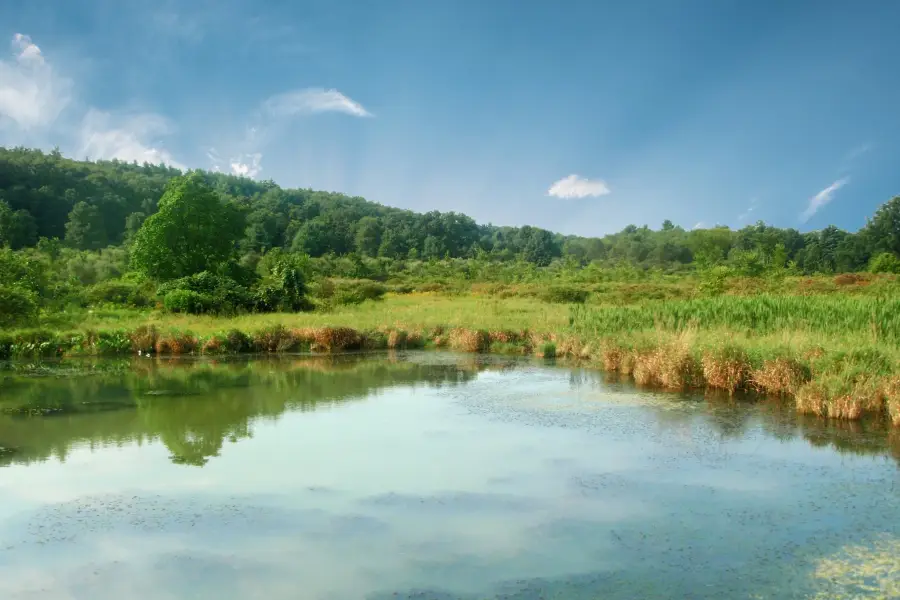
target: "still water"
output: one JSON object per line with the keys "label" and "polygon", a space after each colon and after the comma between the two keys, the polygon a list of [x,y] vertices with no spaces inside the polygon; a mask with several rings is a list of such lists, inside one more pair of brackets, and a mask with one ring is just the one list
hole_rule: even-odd
{"label": "still water", "polygon": [[646,392],[586,370],[557,367],[541,362],[428,353],[338,358],[295,357],[267,360],[97,362],[91,374],[52,365],[42,377],[5,370],[0,376],[0,596],[9,600],[234,599],[423,599],[890,598],[900,594],[900,431],[803,419],[775,401],[747,402]]}

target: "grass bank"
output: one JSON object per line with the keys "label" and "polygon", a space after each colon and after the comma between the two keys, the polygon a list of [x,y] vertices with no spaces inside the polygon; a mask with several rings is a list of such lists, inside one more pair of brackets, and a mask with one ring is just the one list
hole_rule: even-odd
{"label": "grass bank", "polygon": [[900,427],[900,301],[879,295],[741,296],[647,301],[632,305],[564,305],[524,297],[498,298],[475,294],[448,296],[418,292],[327,312],[253,315],[225,318],[120,310],[97,310],[76,315],[58,315],[45,321],[43,328],[0,333],[0,357],[21,359],[50,356],[153,354],[157,355],[302,352],[331,353],[356,350],[420,348],[449,348],[457,351],[509,353],[574,358],[635,379],[638,384],[671,390],[716,389],[733,393],[744,389],[794,400],[800,413],[847,420],[869,417],[888,419]]}

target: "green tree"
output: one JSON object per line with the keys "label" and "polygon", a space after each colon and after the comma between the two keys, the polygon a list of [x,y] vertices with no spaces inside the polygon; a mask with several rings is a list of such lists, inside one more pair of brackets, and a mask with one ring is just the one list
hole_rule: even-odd
{"label": "green tree", "polygon": [[881,206],[863,229],[863,233],[868,239],[875,252],[890,252],[896,255],[900,255],[900,196],[896,196]]}
{"label": "green tree", "polygon": [[235,255],[237,242],[244,233],[244,220],[239,210],[232,204],[223,202],[217,194],[207,185],[199,172],[192,172],[171,180],[159,202],[159,210],[145,221],[134,237],[131,253],[131,264],[135,269],[160,280],[176,279],[205,271],[214,271]]}
{"label": "green tree", "polygon": [[357,226],[355,238],[356,251],[362,255],[372,257],[376,256],[381,242],[382,228],[377,218],[369,216],[361,218]]}
{"label": "green tree", "polygon": [[130,242],[140,229],[146,219],[146,214],[139,211],[128,215],[125,220],[125,231],[124,238],[126,242]]}
{"label": "green tree", "polygon": [[442,240],[435,236],[427,236],[424,241],[422,257],[426,259],[440,259],[446,254],[447,249]]}
{"label": "green tree", "polygon": [[36,222],[31,213],[23,209],[13,211],[5,200],[0,200],[0,246],[8,246],[13,249],[17,249],[35,244],[37,240],[37,227]]}
{"label": "green tree", "polygon": [[71,247],[84,250],[95,250],[105,247],[108,243],[102,214],[98,207],[82,201],[76,203],[69,214],[65,229],[65,241]]}

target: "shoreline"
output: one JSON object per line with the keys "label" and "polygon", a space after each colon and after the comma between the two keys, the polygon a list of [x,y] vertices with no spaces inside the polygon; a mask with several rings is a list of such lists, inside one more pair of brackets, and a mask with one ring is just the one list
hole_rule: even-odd
{"label": "shoreline", "polygon": [[871,365],[879,360],[876,348],[830,351],[815,346],[802,351],[742,339],[733,332],[655,332],[595,338],[569,333],[540,333],[527,330],[494,330],[438,326],[414,329],[387,327],[367,330],[341,326],[289,328],[279,324],[246,331],[234,327],[206,335],[145,325],[130,330],[122,328],[58,333],[41,330],[0,335],[0,359],[15,361],[54,358],[200,355],[209,357],[254,354],[265,355],[304,352],[316,355],[345,353],[349,351],[447,349],[457,352],[576,359],[579,364],[632,379],[639,386],[674,392],[713,390],[730,394],[745,391],[794,401],[798,413],[846,421],[875,417],[900,428],[900,375]]}

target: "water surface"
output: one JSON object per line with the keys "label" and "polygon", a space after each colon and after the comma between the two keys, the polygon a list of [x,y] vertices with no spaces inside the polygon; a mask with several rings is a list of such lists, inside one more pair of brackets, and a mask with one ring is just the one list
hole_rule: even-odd
{"label": "water surface", "polygon": [[890,597],[900,576],[900,435],[877,425],[828,423],[799,417],[775,401],[747,402],[646,392],[583,369],[562,368],[539,362],[430,353],[387,356],[211,361],[199,360],[98,362],[93,374],[64,373],[62,364],[39,377],[5,372],[0,391],[0,598],[111,600],[125,598],[271,599],[494,598],[819,598]]}

